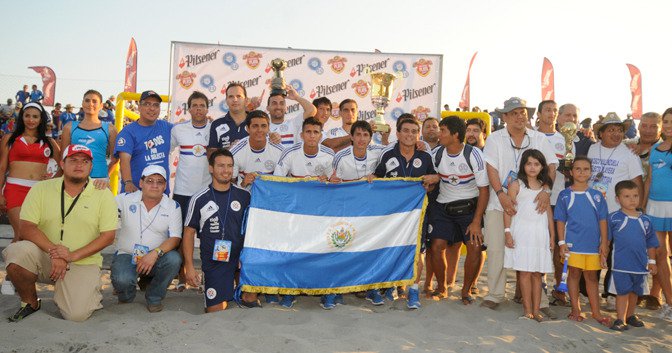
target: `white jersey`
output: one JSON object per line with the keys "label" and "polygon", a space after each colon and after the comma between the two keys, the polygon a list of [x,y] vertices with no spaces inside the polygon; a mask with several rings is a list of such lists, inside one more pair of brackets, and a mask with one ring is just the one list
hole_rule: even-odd
{"label": "white jersey", "polygon": [[186,122],[175,125],[171,131],[171,151],[179,146],[179,155],[173,191],[175,195],[191,196],[208,185],[211,181],[211,177],[208,169],[207,148],[209,141],[210,128],[211,124],[209,122],[203,127],[195,127],[189,122]]}
{"label": "white jersey", "polygon": [[640,158],[632,152],[622,143],[614,148],[606,148],[600,143],[595,143],[590,148],[587,157],[591,159],[592,163],[591,188],[601,192],[607,201],[608,209],[610,213],[617,211],[620,207],[615,198],[615,185],[619,182],[625,180],[631,180],[643,175],[643,170]]}
{"label": "white jersey", "polygon": [[116,252],[126,254],[133,254],[135,244],[147,246],[151,250],[157,248],[169,237],[181,238],[183,229],[181,212],[179,204],[164,194],[160,203],[148,211],[142,199],[142,190],[131,193],[118,194],[115,199],[117,203],[119,218],[119,228],[116,235]]}
{"label": "white jersey", "polygon": [[342,119],[340,116],[336,117],[330,116],[328,120],[324,123],[323,130],[328,131],[334,128],[337,128],[342,126]]}
{"label": "white jersey", "polygon": [[330,177],[333,172],[333,168],[332,164],[334,156],[334,152],[326,146],[319,145],[317,154],[313,155],[306,155],[303,149],[303,142],[299,142],[284,151],[274,171],[274,175],[279,176],[289,176],[298,178],[324,176]]}
{"label": "white jersey", "polygon": [[349,136],[349,133],[346,131],[341,127],[336,127],[338,128],[333,128],[327,131],[326,136],[327,139]]}
{"label": "white jersey", "polygon": [[[564,137],[557,131],[552,134],[542,133],[549,139],[552,148],[558,160],[565,159],[565,141]],[[564,174],[557,170],[552,190],[551,199],[551,205],[556,205],[557,199],[559,195],[560,191],[565,190],[565,182],[566,182]],[[574,145],[572,142],[572,153],[576,154]]]}
{"label": "white jersey", "polygon": [[233,178],[239,178],[238,183],[242,182],[246,174],[251,173],[255,173],[268,175],[272,175],[283,151],[282,145],[272,143],[267,140],[265,147],[260,150],[253,150],[250,145],[248,137],[241,139],[239,143],[234,146],[231,150],[234,157]]}
{"label": "white jersey", "polygon": [[301,141],[300,134],[302,130],[303,119],[302,115],[291,118],[285,117],[283,123],[277,124],[271,122],[270,127],[270,132],[276,132],[280,135],[281,139],[281,143],[285,148]]}
{"label": "white jersey", "polygon": [[[445,148],[442,151],[440,162],[436,170],[440,177],[439,192],[437,199],[438,203],[446,203],[478,197],[479,193],[478,187],[484,187],[489,185],[483,154],[478,148],[473,147],[470,155],[471,169],[465,158],[463,149],[457,155],[450,155]],[[434,162],[436,166],[436,156],[433,156]]]}
{"label": "white jersey", "polygon": [[344,181],[350,181],[364,178],[368,175],[374,173],[377,166],[377,162],[385,147],[377,145],[369,145],[366,152],[366,156],[361,159],[356,157],[353,152],[353,146],[349,146],[337,153],[334,158],[333,164],[333,168],[336,172],[336,176]]}

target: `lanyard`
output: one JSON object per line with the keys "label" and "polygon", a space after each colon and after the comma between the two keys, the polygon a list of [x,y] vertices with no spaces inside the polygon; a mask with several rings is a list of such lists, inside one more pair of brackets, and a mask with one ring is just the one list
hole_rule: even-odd
{"label": "lanyard", "polygon": [[72,203],[66,213],[65,208],[65,198],[64,181],[62,182],[61,193],[61,221],[60,240],[63,241],[64,229],[64,223],[66,218],[71,212],[75,205],[78,201],[81,195],[86,188],[88,184],[88,179],[84,186],[74,199]]}
{"label": "lanyard", "polygon": [[413,167],[411,164],[415,156],[415,150],[413,155],[408,162],[407,162],[405,166],[401,161],[405,161],[405,157],[401,154],[400,148],[397,152],[398,152],[398,156],[400,161],[400,167],[402,171],[403,177],[412,177],[412,171]]}
{"label": "lanyard", "polygon": [[[140,238],[140,244],[142,245],[143,232],[150,228],[151,224],[152,225],[160,211],[161,206],[160,203],[155,206],[156,212],[154,216],[148,225],[143,229],[142,218],[142,211],[144,203],[143,203],[141,198],[140,203],[139,218]],[[148,213],[150,212],[148,209]]]}
{"label": "lanyard", "polygon": [[[521,143],[521,147],[517,147],[514,143],[512,138],[510,134],[509,135],[510,143],[514,153],[514,162],[516,167],[514,168],[518,168],[520,167],[518,163],[519,163],[520,158],[525,149],[529,148],[529,147],[531,143],[530,137],[529,137],[526,132]],[[528,143],[526,146],[522,146],[522,145],[526,136],[528,139]]]}
{"label": "lanyard", "polygon": [[[228,198],[226,204],[224,205],[226,209],[224,217],[222,218],[220,210],[222,209],[218,206],[217,212],[220,224],[221,234],[221,239],[224,240],[226,220],[228,216],[228,213],[230,205],[230,200],[232,192],[232,191],[229,187],[228,194]],[[211,190],[212,197],[214,202],[217,203],[217,201],[216,196],[214,192],[214,188],[211,187],[210,192]]]}
{"label": "lanyard", "polygon": [[607,158],[607,160],[603,160],[602,157],[602,144],[600,144],[599,147],[599,156],[600,162],[602,165],[600,172],[599,171],[595,177],[595,181],[599,183],[604,175],[604,171],[606,166],[608,162],[611,158],[613,154],[618,147],[617,145],[611,152]]}

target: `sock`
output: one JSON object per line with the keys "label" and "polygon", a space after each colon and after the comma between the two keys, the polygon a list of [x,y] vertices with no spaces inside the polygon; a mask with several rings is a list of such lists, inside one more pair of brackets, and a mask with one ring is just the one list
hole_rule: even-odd
{"label": "sock", "polygon": [[416,283],[414,283],[411,287],[412,289],[417,290],[419,289],[419,285]]}

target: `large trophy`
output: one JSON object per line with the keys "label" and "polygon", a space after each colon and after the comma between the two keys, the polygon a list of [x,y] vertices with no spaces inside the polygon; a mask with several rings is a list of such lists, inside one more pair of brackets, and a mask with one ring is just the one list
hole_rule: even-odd
{"label": "large trophy", "polygon": [[371,98],[372,104],[376,109],[376,115],[374,119],[375,130],[378,132],[389,132],[389,128],[384,119],[385,108],[389,105],[393,90],[393,83],[395,79],[399,78],[400,75],[380,72],[371,72],[367,65],[366,73],[370,76],[371,82]]}
{"label": "large trophy", "polygon": [[577,126],[572,122],[567,122],[560,127],[559,131],[563,137],[565,141],[565,154],[563,160],[565,162],[560,164],[561,171],[567,171],[570,169],[575,157],[573,150],[574,140],[577,134]]}
{"label": "large trophy", "polygon": [[271,95],[275,95],[280,94],[286,97],[287,93],[286,88],[286,84],[283,71],[287,68],[287,62],[280,58],[276,58],[271,61],[271,67],[274,72],[274,76],[271,81]]}

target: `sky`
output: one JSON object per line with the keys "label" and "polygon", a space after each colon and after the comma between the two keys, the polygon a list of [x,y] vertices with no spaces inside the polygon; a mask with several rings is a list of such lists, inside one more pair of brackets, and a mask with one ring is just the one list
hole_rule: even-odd
{"label": "sky", "polygon": [[90,88],[100,90],[105,97],[123,91],[125,59],[131,36],[138,44],[138,90],[153,89],[163,94],[168,92],[171,41],[270,47],[353,51],[443,54],[442,102],[454,108],[459,102],[471,56],[478,51],[471,73],[471,105],[489,109],[502,106],[503,101],[512,96],[522,97],[535,107],[541,99],[541,69],[544,56],[552,61],[555,72],[555,99],[560,104],[572,102],[581,108],[581,119],[613,111],[623,118],[630,112],[630,77],[625,63],[636,65],[642,72],[643,110],[661,112],[672,105],[668,86],[672,79],[672,39],[668,17],[672,9],[671,1],[575,1],[503,1],[474,0],[468,1],[379,1],[323,0],[301,1],[196,1],[54,1],[32,0],[29,11],[20,1],[3,4],[5,14],[0,39],[4,49],[0,54],[0,99],[12,98],[23,84],[41,84],[40,77],[27,66],[50,66],[57,75],[56,101],[80,105],[83,92]]}

